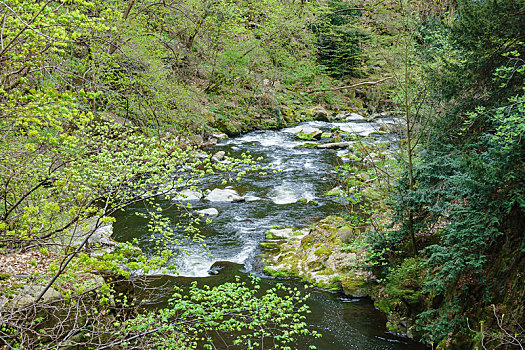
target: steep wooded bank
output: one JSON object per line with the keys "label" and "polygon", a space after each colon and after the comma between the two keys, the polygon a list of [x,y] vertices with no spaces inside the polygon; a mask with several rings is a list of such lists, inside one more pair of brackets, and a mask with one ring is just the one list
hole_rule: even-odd
{"label": "steep wooded bank", "polygon": [[405,171],[392,194],[393,223],[395,229],[370,235],[372,247],[381,255],[375,261],[389,266],[375,270],[385,279],[384,298],[377,305],[394,315],[401,332],[411,328],[429,342],[444,348],[469,348],[475,346],[490,348],[523,348],[525,316],[523,305],[525,263],[524,258],[525,186],[524,159],[524,65],[525,5],[523,1],[460,1],[446,13],[433,13],[411,17],[414,31],[405,50],[404,69],[399,76],[399,102],[407,127],[404,149]]}
{"label": "steep wooded bank", "polygon": [[[359,74],[362,55],[361,43],[367,36],[355,25],[360,9],[348,9],[344,2],[334,1],[327,4],[287,1],[187,1],[179,2],[117,1],[86,2],[82,1],[41,3],[28,1],[3,4],[6,21],[3,37],[4,47],[2,51],[4,90],[13,93],[34,88],[71,92],[85,109],[104,119],[133,124],[145,131],[156,130],[161,133],[168,129],[175,134],[206,136],[214,126],[233,135],[257,126],[270,127],[282,126],[284,117],[292,117],[282,113],[281,108],[286,107],[299,117],[300,112],[319,103],[338,109],[353,105],[352,96],[327,92],[309,94],[310,90],[328,88],[335,82],[327,73],[332,72],[340,77]],[[317,52],[323,52],[318,61]]]}

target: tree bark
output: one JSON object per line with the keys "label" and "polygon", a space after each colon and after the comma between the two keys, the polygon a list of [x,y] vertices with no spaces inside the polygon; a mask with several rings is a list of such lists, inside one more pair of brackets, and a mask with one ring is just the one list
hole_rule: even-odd
{"label": "tree bark", "polygon": [[[131,10],[134,5],[135,1],[136,0],[129,0],[126,8],[123,13],[122,18],[123,21],[126,21],[129,16]],[[114,43],[113,42],[110,46],[108,53],[111,55],[112,54],[116,51],[117,47],[118,46]]]}

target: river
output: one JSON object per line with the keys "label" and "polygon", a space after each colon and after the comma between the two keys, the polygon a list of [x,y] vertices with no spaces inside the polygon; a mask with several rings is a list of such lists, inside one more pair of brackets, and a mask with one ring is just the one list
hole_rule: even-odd
{"label": "river", "polygon": [[[260,251],[258,245],[264,238],[265,232],[273,226],[304,227],[329,215],[344,212],[344,206],[332,198],[326,198],[321,195],[335,186],[335,166],[341,162],[341,156],[345,152],[301,147],[306,142],[295,139],[296,127],[275,131],[256,131],[231,139],[221,141],[213,151],[222,150],[235,157],[247,152],[256,157],[263,156],[262,164],[270,166],[276,173],[271,172],[267,175],[248,175],[233,187],[247,200],[241,203],[192,201],[195,210],[214,207],[220,212],[211,224],[202,224],[200,228],[206,244],[206,248],[199,242],[188,240],[183,243],[185,254],[180,247],[171,247],[181,255],[177,261],[178,275],[169,277],[173,283],[186,284],[194,280],[211,285],[229,281],[236,275],[246,278],[247,274],[254,273],[263,277],[262,287],[271,285],[277,281],[263,275],[255,257]],[[387,332],[385,326],[386,320],[369,299],[353,299],[338,293],[331,293],[317,289],[311,289],[308,303],[312,311],[307,321],[313,328],[324,335],[319,339],[303,339],[293,346],[297,349],[306,349],[310,343],[323,350],[361,349],[368,350],[426,349],[424,346]],[[115,239],[124,241],[136,238],[145,253],[151,253],[153,246],[147,233],[147,221],[133,213],[145,210],[138,205],[119,216],[114,228]],[[303,123],[298,127],[313,127],[327,132],[336,126],[344,132],[353,132],[365,137],[379,129],[380,123],[390,122],[384,119],[378,122],[365,122],[361,120],[339,123],[314,121]],[[181,219],[180,214],[174,207],[170,207],[170,198],[164,200],[165,212],[174,222]],[[220,187],[221,178],[206,182],[206,190]],[[317,207],[296,201],[301,198],[318,201]],[[279,282],[303,288],[302,284],[295,280],[280,280]],[[376,139],[385,141],[386,135],[375,135]],[[218,275],[209,275],[213,265],[212,272]],[[179,232],[182,240],[184,232]]]}

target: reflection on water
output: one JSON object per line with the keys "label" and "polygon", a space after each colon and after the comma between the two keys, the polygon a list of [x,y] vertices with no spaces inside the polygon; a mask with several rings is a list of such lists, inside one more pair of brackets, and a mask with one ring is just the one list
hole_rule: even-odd
{"label": "reflection on water", "polygon": [[[386,332],[385,324],[386,320],[383,314],[373,307],[372,301],[368,299],[350,298],[338,293],[330,293],[311,288],[303,291],[310,294],[307,304],[312,312],[308,315],[307,320],[313,330],[319,331],[323,335],[320,339],[304,338],[298,338],[292,348],[298,350],[308,349],[309,345],[314,345],[321,350],[345,350],[349,349],[372,350],[425,350],[424,346],[393,335]],[[234,280],[239,275],[244,282],[248,279],[243,266],[225,262],[218,262],[215,267],[221,273],[203,278],[171,277],[164,276],[154,282],[158,285],[173,284],[185,286],[196,280],[199,284],[213,286]],[[294,279],[283,280],[261,279],[261,289],[271,288],[277,283],[284,283],[290,287],[303,289],[305,285]],[[168,293],[164,300],[168,300]],[[220,350],[230,349],[226,348]]]}

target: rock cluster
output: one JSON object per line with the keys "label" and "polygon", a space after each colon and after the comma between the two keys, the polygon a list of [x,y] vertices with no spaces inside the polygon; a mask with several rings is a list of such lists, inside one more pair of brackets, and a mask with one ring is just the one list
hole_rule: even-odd
{"label": "rock cluster", "polygon": [[346,294],[357,297],[367,296],[371,287],[371,274],[358,269],[358,261],[362,256],[363,252],[358,250],[352,251],[343,251],[341,243],[353,242],[357,233],[349,227],[345,226],[345,221],[338,217],[329,217],[317,223],[313,229],[295,230],[291,228],[274,228],[266,232],[266,241],[262,242],[261,247],[267,252],[262,256],[265,260],[265,272],[276,277],[298,277],[319,287],[331,290],[343,290]]}

